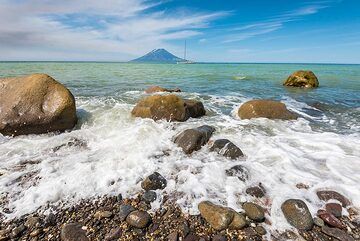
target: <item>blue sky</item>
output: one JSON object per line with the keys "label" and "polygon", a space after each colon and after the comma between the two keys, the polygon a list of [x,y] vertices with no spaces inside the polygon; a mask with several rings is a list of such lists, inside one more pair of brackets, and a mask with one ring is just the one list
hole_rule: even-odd
{"label": "blue sky", "polygon": [[101,61],[126,61],[144,54],[156,48],[164,48],[177,55],[182,56],[184,40],[188,42],[188,58],[197,61],[222,62],[287,62],[360,63],[360,0],[316,0],[312,1],[290,0],[254,0],[250,1],[214,0],[209,1],[199,0],[166,0],[162,1],[140,0],[65,0],[61,1],[43,0],[0,0],[0,60],[78,60]]}

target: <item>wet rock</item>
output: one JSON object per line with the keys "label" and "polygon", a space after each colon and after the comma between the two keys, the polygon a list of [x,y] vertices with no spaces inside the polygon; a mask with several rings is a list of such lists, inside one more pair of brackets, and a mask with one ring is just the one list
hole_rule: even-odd
{"label": "wet rock", "polygon": [[29,229],[30,229],[34,228],[38,226],[40,222],[40,219],[37,217],[35,217],[31,216],[30,218],[29,216],[24,224],[26,228],[27,227]]}
{"label": "wet rock", "polygon": [[56,217],[53,213],[49,213],[49,214],[50,215],[46,216],[45,221],[44,221],[46,226],[55,226],[56,224]]}
{"label": "wet rock", "polygon": [[242,214],[238,213],[234,210],[233,211],[234,215],[233,219],[229,225],[228,228],[233,230],[237,230],[241,229],[247,225],[246,217]]}
{"label": "wet rock", "polygon": [[261,235],[261,236],[266,234],[267,233],[264,227],[260,226],[256,226],[258,227],[255,227],[255,231],[260,235]]}
{"label": "wet rock", "polygon": [[151,218],[149,214],[147,212],[136,210],[138,211],[134,211],[129,214],[126,219],[126,222],[130,225],[137,228],[143,228],[147,227],[150,223],[151,222]]}
{"label": "wet rock", "polygon": [[111,229],[109,233],[105,235],[105,241],[117,240],[121,237],[122,233],[122,232],[121,228],[118,227],[116,228]]}
{"label": "wet rock", "polygon": [[303,183],[297,183],[296,186],[298,189],[304,189],[308,190],[309,188],[309,186]]}
{"label": "wet rock", "polygon": [[320,200],[324,201],[335,200],[339,201],[342,205],[344,207],[346,207],[350,205],[351,203],[348,199],[341,194],[337,192],[333,191],[324,190],[322,191],[317,191],[317,195]]}
{"label": "wet rock", "polygon": [[233,220],[234,216],[234,211],[228,208],[220,206],[221,205],[216,205],[208,201],[202,201],[198,206],[201,215],[211,226],[212,227],[217,230],[221,230],[226,229]]}
{"label": "wet rock", "polygon": [[146,191],[142,196],[142,200],[147,203],[149,204],[150,203],[156,200],[157,196],[157,194],[153,191],[149,190],[151,191]]}
{"label": "wet rock", "polygon": [[178,88],[173,89],[169,89],[158,86],[152,86],[148,88],[145,91],[145,93],[150,94],[150,93],[163,92],[180,92],[182,91]]}
{"label": "wet rock", "polygon": [[315,225],[321,227],[325,225],[324,221],[320,218],[318,217],[314,217],[314,219],[313,220]]}
{"label": "wet rock", "polygon": [[283,84],[284,86],[295,87],[312,88],[320,86],[317,78],[315,74],[311,71],[300,70],[295,72],[288,77]]}
{"label": "wet rock", "polygon": [[33,230],[30,234],[29,233],[30,237],[35,237],[39,235],[43,232],[41,229],[37,229]]}
{"label": "wet rock", "polygon": [[239,177],[237,178],[244,182],[249,178],[249,173],[248,169],[241,165],[236,165],[225,171],[227,176],[232,176]]}
{"label": "wet rock", "polygon": [[94,217],[98,219],[109,218],[112,216],[112,212],[108,211],[97,211],[94,215]]}
{"label": "wet rock", "polygon": [[318,210],[317,214],[319,218],[320,218],[327,224],[334,227],[341,228],[339,229],[344,228],[344,226],[340,221],[339,219],[338,219],[332,214],[324,210]]}
{"label": "wet rock", "polygon": [[344,231],[340,229],[336,228],[332,228],[325,226],[322,227],[322,232],[330,236],[342,241],[355,241],[355,239],[349,235]]}
{"label": "wet rock", "polygon": [[294,199],[287,199],[281,206],[282,211],[285,217],[289,223],[293,226],[298,229],[305,230],[311,230],[313,226],[313,220],[308,208],[306,204],[302,200]]}
{"label": "wet rock", "polygon": [[170,241],[178,241],[178,232],[175,231],[171,233],[167,236],[167,240]]}
{"label": "wet rock", "polygon": [[244,156],[244,155],[240,148],[239,148],[234,144],[230,141],[226,139],[217,139],[213,144],[210,149],[210,151],[214,151],[222,155],[231,159],[236,159],[240,157]]}
{"label": "wet rock", "polygon": [[129,205],[121,205],[119,211],[119,215],[118,213],[120,220],[120,221],[124,221],[131,212],[135,211],[135,208],[133,206]]}
{"label": "wet rock", "polygon": [[198,101],[192,100],[184,100],[178,96],[172,94],[168,95],[158,95],[148,96],[139,101],[132,111],[132,115],[136,117],[147,118],[151,118],[156,121],[163,119],[169,121],[185,121],[191,117],[196,118],[205,115],[205,109],[202,103]]}
{"label": "wet rock", "polygon": [[65,224],[61,230],[61,240],[64,241],[89,241],[89,240],[86,235],[86,232],[82,229],[82,225],[78,223],[68,223],[70,224]]}
{"label": "wet rock", "polygon": [[251,219],[255,221],[260,222],[264,221],[265,217],[264,209],[260,206],[256,204],[251,202],[246,202],[248,203],[244,203],[242,207],[245,211],[246,215]]}
{"label": "wet rock", "polygon": [[59,83],[51,77],[45,74],[35,74],[21,77],[0,79],[0,110],[0,133],[7,135],[39,134],[56,131],[64,131],[73,128],[77,122],[76,110],[74,97],[66,87]]}
{"label": "wet rock", "polygon": [[6,241],[10,239],[9,235],[9,231],[7,230],[0,230],[0,241]]}
{"label": "wet rock", "polygon": [[254,187],[250,187],[246,189],[246,193],[252,196],[257,198],[261,198],[265,196],[265,191],[263,187],[261,186],[252,186]]}
{"label": "wet rock", "polygon": [[267,100],[252,100],[245,103],[239,108],[238,113],[239,117],[242,119],[260,118],[277,119],[289,120],[298,118],[297,117],[297,115],[289,111],[283,103],[277,101]]}
{"label": "wet rock", "polygon": [[197,241],[201,238],[200,237],[194,234],[189,234],[182,240],[187,241]]}
{"label": "wet rock", "polygon": [[227,241],[227,240],[226,236],[219,234],[216,235],[215,234],[211,240],[214,241]]}
{"label": "wet rock", "polygon": [[190,154],[194,151],[201,149],[201,147],[207,143],[215,130],[216,129],[212,127],[207,125],[205,125],[192,129],[188,129],[184,131],[177,136],[174,141],[186,154]]}
{"label": "wet rock", "polygon": [[154,172],[154,173],[150,175],[141,183],[141,187],[145,190],[147,191],[152,190],[163,189],[166,187],[167,183],[166,179],[160,174],[158,172]]}
{"label": "wet rock", "polygon": [[334,215],[335,217],[340,218],[342,215],[342,206],[340,204],[336,203],[327,203],[325,206],[326,211]]}
{"label": "wet rock", "polygon": [[17,237],[24,231],[25,231],[26,227],[25,226],[21,224],[20,226],[15,227],[12,231],[10,235],[12,238],[16,238]]}

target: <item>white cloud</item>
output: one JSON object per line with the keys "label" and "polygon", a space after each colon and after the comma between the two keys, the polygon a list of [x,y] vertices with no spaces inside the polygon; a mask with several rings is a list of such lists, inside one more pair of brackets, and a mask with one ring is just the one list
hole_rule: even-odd
{"label": "white cloud", "polygon": [[[227,12],[205,13],[196,14],[192,13],[165,14],[167,12],[154,12],[151,8],[162,3],[143,0],[65,0],[61,1],[49,0],[0,0],[0,45],[1,59],[6,60],[120,60],[127,60],[136,55],[142,54],[154,48],[169,47],[169,40],[186,38],[201,34],[201,30],[208,27],[210,21],[224,16]],[[70,23],[64,22],[62,17],[69,19]]]}

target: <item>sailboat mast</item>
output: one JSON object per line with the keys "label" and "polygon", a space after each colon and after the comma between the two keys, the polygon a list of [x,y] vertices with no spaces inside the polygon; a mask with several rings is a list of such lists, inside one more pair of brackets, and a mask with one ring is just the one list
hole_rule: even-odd
{"label": "sailboat mast", "polygon": [[184,60],[186,60],[186,46],[187,48],[186,44],[186,40],[185,39],[184,52]]}

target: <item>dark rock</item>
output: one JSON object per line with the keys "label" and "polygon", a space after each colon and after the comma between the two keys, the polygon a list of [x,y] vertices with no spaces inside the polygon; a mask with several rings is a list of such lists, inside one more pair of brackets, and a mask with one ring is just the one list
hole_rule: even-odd
{"label": "dark rock", "polygon": [[122,233],[122,232],[121,228],[118,227],[116,228],[111,229],[109,233],[105,235],[105,241],[117,240],[121,237]]}
{"label": "dark rock", "polygon": [[265,235],[267,233],[264,227],[260,226],[256,226],[258,227],[255,227],[255,231],[260,235]]}
{"label": "dark rock", "polygon": [[89,241],[89,240],[86,235],[86,232],[82,229],[82,225],[78,223],[68,223],[70,224],[65,224],[61,230],[61,240],[64,241]]}
{"label": "dark rock", "polygon": [[56,224],[56,217],[53,213],[49,213],[49,214],[50,215],[46,216],[45,221],[45,225],[48,226],[55,226]]}
{"label": "dark rock", "polygon": [[158,86],[152,86],[148,88],[145,91],[147,94],[159,92],[180,92],[182,91],[178,88],[173,89],[169,89]]}
{"label": "dark rock", "polygon": [[342,241],[355,241],[355,239],[349,235],[344,231],[340,229],[336,228],[332,228],[325,226],[322,227],[322,232],[330,236]]}
{"label": "dark rock", "polygon": [[212,227],[217,230],[221,230],[226,229],[233,220],[234,216],[234,211],[228,208],[217,205],[214,204],[208,201],[202,201],[198,206],[201,215],[211,226]]}
{"label": "dark rock", "polygon": [[26,228],[27,227],[29,229],[30,229],[34,228],[38,226],[40,222],[40,219],[37,217],[35,217],[31,216],[30,218],[29,216],[24,224]]}
{"label": "dark rock", "polygon": [[245,182],[249,177],[249,171],[244,166],[240,165],[236,165],[225,171],[227,176],[233,176],[238,177],[241,181]]}
{"label": "dark rock", "polygon": [[16,238],[17,237],[24,231],[25,231],[26,227],[22,224],[18,226],[13,229],[10,235],[12,238]]}
{"label": "dark rock", "polygon": [[210,149],[210,151],[214,151],[222,155],[231,159],[236,159],[240,157],[244,156],[243,152],[234,144],[230,141],[226,139],[217,139],[213,144]]}
{"label": "dark rock", "polygon": [[248,202],[246,203],[244,203],[242,207],[245,211],[246,215],[251,219],[255,221],[260,222],[264,221],[265,217],[264,209],[260,206],[254,203]]}
{"label": "dark rock", "polygon": [[317,191],[317,195],[319,199],[324,201],[328,201],[332,199],[334,200],[338,200],[341,204],[342,202],[342,206],[345,207],[349,206],[351,203],[348,199],[341,194],[337,192],[333,191],[324,190],[322,191]]}
{"label": "dark rock", "polygon": [[167,236],[167,240],[170,241],[178,241],[178,232],[175,231],[171,233]]}
{"label": "dark rock", "polygon": [[163,189],[166,187],[167,183],[166,179],[160,174],[158,172],[154,172],[154,173],[150,175],[141,183],[141,187],[145,190],[147,191],[152,190]]}
{"label": "dark rock", "polygon": [[34,74],[21,77],[0,79],[0,133],[7,135],[39,134],[56,131],[64,131],[73,128],[77,122],[76,110],[74,97],[66,87],[59,83],[51,77],[45,74]]}
{"label": "dark rock", "polygon": [[147,212],[136,210],[138,211],[134,211],[129,214],[126,219],[126,222],[130,225],[137,228],[143,228],[147,227],[150,223],[151,222],[151,218],[149,214]]}
{"label": "dark rock", "polygon": [[301,71],[297,71],[290,75],[285,81],[283,85],[285,86],[294,87],[312,88],[320,86],[317,78],[313,72],[312,71],[308,71],[300,70]]}
{"label": "dark rock", "polygon": [[201,238],[200,237],[194,234],[189,234],[182,240],[187,241],[197,241]]}
{"label": "dark rock", "polygon": [[340,204],[336,203],[327,203],[325,206],[326,211],[334,215],[335,217],[340,218],[342,215],[342,206]]}
{"label": "dark rock", "polygon": [[151,118],[156,121],[163,119],[169,121],[185,121],[191,117],[196,118],[205,115],[206,112],[202,103],[198,101],[194,100],[184,100],[178,96],[171,94],[169,95],[158,95],[148,96],[139,101],[137,105],[133,109],[131,113],[136,117],[147,118]]}
{"label": "dark rock", "polygon": [[324,210],[318,210],[317,214],[319,218],[320,218],[327,224],[334,227],[341,228],[339,229],[344,228],[344,226],[340,221],[339,219],[338,219],[332,214]]}
{"label": "dark rock", "polygon": [[212,239],[212,241],[227,241],[227,238],[224,236],[220,234],[216,234],[218,235],[214,235]]}
{"label": "dark rock", "polygon": [[252,186],[254,187],[250,187],[246,189],[246,193],[252,196],[257,198],[261,198],[265,196],[265,191],[263,187],[261,186]]}
{"label": "dark rock", "polygon": [[188,129],[184,131],[177,136],[174,141],[179,147],[181,147],[186,154],[190,154],[194,151],[198,150],[204,145],[208,142],[211,136],[215,130],[216,129],[212,127],[207,125],[205,125],[192,129]]}
{"label": "dark rock", "polygon": [[239,213],[234,210],[233,211],[234,215],[233,219],[229,225],[228,228],[232,230],[237,230],[241,229],[247,225],[246,217],[243,214]]}
{"label": "dark rock", "polygon": [[241,119],[262,118],[275,119],[281,119],[286,120],[297,119],[297,115],[289,111],[283,103],[277,101],[267,100],[251,100],[241,105],[241,106],[238,111],[238,114]]}
{"label": "dark rock", "polygon": [[156,200],[157,196],[156,192],[149,190],[150,191],[146,191],[142,196],[142,200],[147,203],[150,203]]}
{"label": "dark rock", "polygon": [[133,206],[129,205],[122,205],[120,206],[119,215],[118,213],[120,220],[120,221],[124,221],[131,212],[135,211],[135,208]]}
{"label": "dark rock", "polygon": [[283,213],[285,217],[289,223],[290,224],[296,228],[302,230],[311,230],[313,226],[313,220],[308,208],[306,204],[302,200],[294,199],[288,199],[282,204],[281,208]]}

